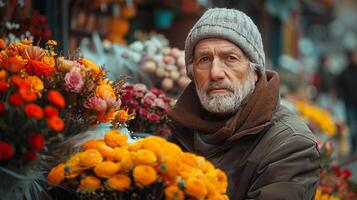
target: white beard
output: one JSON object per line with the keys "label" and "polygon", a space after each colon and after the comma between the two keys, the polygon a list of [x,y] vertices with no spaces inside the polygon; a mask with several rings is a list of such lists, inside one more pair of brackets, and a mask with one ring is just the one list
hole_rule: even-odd
{"label": "white beard", "polygon": [[[197,93],[203,107],[208,111],[212,113],[219,114],[227,114],[237,112],[242,102],[248,95],[252,93],[255,88],[255,70],[249,70],[248,74],[245,80],[242,81],[242,84],[236,85],[232,85],[223,81],[217,82],[209,82],[201,88],[196,87]],[[208,94],[207,91],[211,88],[227,88],[228,92],[221,94]]]}

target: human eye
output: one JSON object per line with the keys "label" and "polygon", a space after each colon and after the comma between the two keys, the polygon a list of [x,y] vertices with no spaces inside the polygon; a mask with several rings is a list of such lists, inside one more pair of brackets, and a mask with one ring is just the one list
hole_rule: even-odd
{"label": "human eye", "polygon": [[238,57],[234,55],[228,55],[226,59],[227,59],[228,62],[234,62],[238,61]]}
{"label": "human eye", "polygon": [[202,64],[207,63],[211,60],[210,59],[208,56],[203,56],[199,58],[198,62]]}

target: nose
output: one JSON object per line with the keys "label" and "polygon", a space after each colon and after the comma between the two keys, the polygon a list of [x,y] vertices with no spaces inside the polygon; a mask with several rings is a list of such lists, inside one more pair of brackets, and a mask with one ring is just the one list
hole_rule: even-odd
{"label": "nose", "polygon": [[223,62],[222,64],[221,62],[218,58],[214,58],[212,62],[212,64],[210,72],[210,77],[212,81],[217,81],[221,80],[225,78],[225,74],[223,66]]}

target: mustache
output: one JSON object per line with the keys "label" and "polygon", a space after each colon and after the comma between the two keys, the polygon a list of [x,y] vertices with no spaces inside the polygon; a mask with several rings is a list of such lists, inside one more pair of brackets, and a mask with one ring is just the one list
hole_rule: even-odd
{"label": "mustache", "polygon": [[205,87],[206,92],[208,90],[209,90],[221,88],[226,89],[232,92],[234,91],[234,89],[232,85],[224,82],[222,81],[218,82],[209,82]]}

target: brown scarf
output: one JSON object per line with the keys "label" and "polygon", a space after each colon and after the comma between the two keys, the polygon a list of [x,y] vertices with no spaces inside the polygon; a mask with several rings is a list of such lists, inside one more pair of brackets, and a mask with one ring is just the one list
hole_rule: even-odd
{"label": "brown scarf", "polygon": [[225,141],[234,141],[244,136],[258,133],[271,122],[273,112],[276,108],[279,96],[279,75],[273,71],[266,71],[266,75],[264,75],[259,79],[253,92],[242,106],[237,113],[226,119],[211,120],[207,120],[207,115],[210,115],[202,106],[192,83],[186,88],[178,100],[174,108],[169,113],[169,118],[178,124],[186,128],[191,129],[204,134],[204,139],[207,144],[219,144]]}

